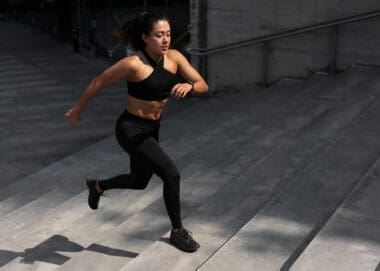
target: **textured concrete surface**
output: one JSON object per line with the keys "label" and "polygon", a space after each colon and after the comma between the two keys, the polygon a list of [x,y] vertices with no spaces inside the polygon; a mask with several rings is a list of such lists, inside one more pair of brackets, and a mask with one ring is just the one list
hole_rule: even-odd
{"label": "textured concrete surface", "polygon": [[317,269],[324,270],[375,270],[380,260],[380,249],[379,244],[380,232],[380,204],[378,194],[380,190],[379,173],[380,160],[377,160],[362,179],[356,188],[338,209],[333,216],[308,246],[290,270],[300,270],[304,271]]}
{"label": "textured concrete surface", "polygon": [[[87,66],[102,70],[105,64],[71,55],[70,50],[40,33],[36,33],[24,26],[6,22],[8,31],[6,42],[0,41],[12,69],[8,69],[0,62],[4,74],[0,74],[2,102],[1,130],[2,176],[7,176],[0,194],[0,271],[29,270],[124,270],[290,270],[345,270],[351,262],[357,271],[378,270],[380,243],[378,239],[379,204],[378,165],[380,149],[378,117],[380,113],[380,69],[355,68],[334,78],[316,75],[305,81],[282,81],[268,89],[248,88],[235,92],[223,93],[206,98],[191,98],[179,102],[171,101],[162,123],[161,144],[174,160],[181,173],[182,214],[185,226],[201,244],[200,250],[193,254],[182,253],[168,243],[170,225],[163,202],[161,181],[155,176],[145,191],[115,190],[101,198],[100,207],[96,212],[88,208],[84,180],[88,175],[103,178],[129,171],[128,156],[118,147],[113,134],[113,124],[125,100],[124,86],[109,89],[89,107],[83,124],[74,127],[63,122],[61,111],[75,99],[67,90],[68,78],[73,78],[69,83],[80,88],[75,81],[75,69],[55,66],[59,55],[74,67]],[[28,48],[33,44],[51,44],[53,53],[36,50],[35,63],[9,46],[12,37],[19,48]],[[40,114],[41,109],[47,116],[41,120],[25,118]],[[29,40],[11,34],[9,27],[24,34]],[[104,102],[111,108],[120,102],[115,111],[98,108]],[[45,93],[51,93],[65,101],[47,99]],[[56,141],[44,140],[46,132]],[[23,110],[23,100],[28,101],[28,107]],[[30,93],[41,91],[38,98]],[[57,156],[56,149],[60,149],[62,158]],[[39,155],[27,155],[38,151]]]}

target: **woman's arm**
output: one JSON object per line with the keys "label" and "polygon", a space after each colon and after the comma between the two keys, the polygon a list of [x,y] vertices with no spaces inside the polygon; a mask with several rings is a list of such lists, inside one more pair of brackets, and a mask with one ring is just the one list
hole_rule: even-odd
{"label": "woman's arm", "polygon": [[198,72],[181,53],[176,50],[170,50],[173,57],[178,64],[178,70],[181,75],[185,80],[190,83],[184,83],[175,85],[172,90],[172,94],[177,98],[181,98],[184,97],[191,91],[196,94],[202,94],[208,92],[208,86],[202,77]]}
{"label": "woman's arm", "polygon": [[65,119],[70,122],[80,122],[80,114],[86,105],[90,100],[94,96],[98,93],[101,88],[111,85],[115,83],[120,80],[128,78],[134,71],[134,63],[135,61],[131,58],[124,58],[106,70],[96,78],[90,82],[76,103],[75,106],[68,110],[65,114]]}

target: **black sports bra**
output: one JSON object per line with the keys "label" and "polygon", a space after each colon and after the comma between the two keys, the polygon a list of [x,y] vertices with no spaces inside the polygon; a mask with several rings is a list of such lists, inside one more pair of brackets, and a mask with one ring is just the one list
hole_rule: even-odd
{"label": "black sports bra", "polygon": [[143,49],[142,51],[144,55],[154,70],[148,77],[140,81],[136,82],[131,81],[127,81],[128,94],[136,98],[149,101],[157,101],[165,99],[169,97],[172,87],[176,84],[181,81],[177,74],[174,74],[164,69],[164,56],[158,63],[151,58]]}

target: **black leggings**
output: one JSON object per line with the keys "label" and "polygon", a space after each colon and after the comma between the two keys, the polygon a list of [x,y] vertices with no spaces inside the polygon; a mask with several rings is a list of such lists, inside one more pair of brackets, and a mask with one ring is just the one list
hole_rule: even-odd
{"label": "black leggings", "polygon": [[119,117],[116,126],[116,136],[119,144],[130,156],[130,174],[125,174],[116,176],[109,179],[100,181],[99,186],[102,191],[114,188],[125,189],[145,189],[154,172],[158,176],[163,180],[163,196],[166,208],[173,227],[174,228],[181,228],[182,226],[180,211],[180,175],[174,163],[171,159],[162,149],[158,143],[159,137],[160,120],[149,120],[140,118],[126,111]]}

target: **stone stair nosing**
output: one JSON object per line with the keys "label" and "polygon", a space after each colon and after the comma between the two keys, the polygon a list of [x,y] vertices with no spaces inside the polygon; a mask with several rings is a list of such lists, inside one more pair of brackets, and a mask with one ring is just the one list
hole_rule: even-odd
{"label": "stone stair nosing", "polygon": [[[197,262],[197,259],[192,256],[187,257],[186,255],[182,255],[169,247],[165,245],[161,242],[156,242],[152,247],[143,252],[140,256],[135,259],[128,265],[122,270],[138,270],[143,267],[146,270],[192,270],[196,266],[202,264],[202,260]],[[162,266],[158,269],[152,267],[157,265],[156,260],[160,259],[160,263],[164,262],[166,264]],[[202,239],[202,233],[198,231],[197,225],[192,225],[196,228],[195,233],[199,234]],[[242,207],[242,203],[237,203],[236,206]],[[207,238],[216,239],[209,235],[208,235]],[[202,247],[200,253],[208,254],[206,252],[202,251]],[[161,251],[155,255],[153,254],[157,251]],[[250,202],[247,202],[247,207],[249,206]],[[144,254],[146,257],[143,261],[143,256]],[[261,190],[266,185],[262,185]],[[263,195],[257,195],[258,198]],[[207,260],[206,256],[203,260]],[[235,264],[232,268],[236,268]],[[258,185],[259,189],[260,192],[260,185]],[[149,254],[152,252],[153,256]],[[256,198],[252,197],[255,201]],[[223,198],[221,195],[219,198]],[[225,201],[229,201],[226,198]],[[218,244],[222,246],[222,243]],[[205,248],[206,251],[209,248]],[[153,257],[157,255],[157,258]],[[231,268],[233,266],[228,266]]]}
{"label": "stone stair nosing", "polygon": [[380,203],[378,195],[380,191],[379,181],[380,159],[377,159],[343,203],[308,245],[301,255],[289,269],[293,271],[332,270],[342,271],[345,270],[355,270],[370,271],[375,270],[379,262],[380,254]]}
{"label": "stone stair nosing", "polygon": [[[380,147],[380,141],[372,139],[364,148],[361,140],[357,138],[351,138],[347,133],[360,133],[351,127],[342,135],[323,153],[323,157],[317,161],[313,168],[302,177],[296,179],[292,185],[287,187],[271,202],[255,216],[208,261],[204,265],[200,270],[227,270],[242,261],[246,264],[239,266],[239,270],[263,269],[268,270],[287,270],[297,258],[307,244],[326,222],[326,221],[350,192],[363,175],[378,156],[377,152]],[[238,254],[239,258],[233,259],[234,253]],[[352,158],[349,163],[340,162]],[[360,154],[360,159],[356,159],[355,154]],[[344,167],[338,173],[338,167]],[[371,147],[369,145],[375,149],[367,152]],[[347,153],[343,150],[351,148]],[[367,161],[363,165],[361,160]],[[353,146],[357,148],[352,151]]]}

